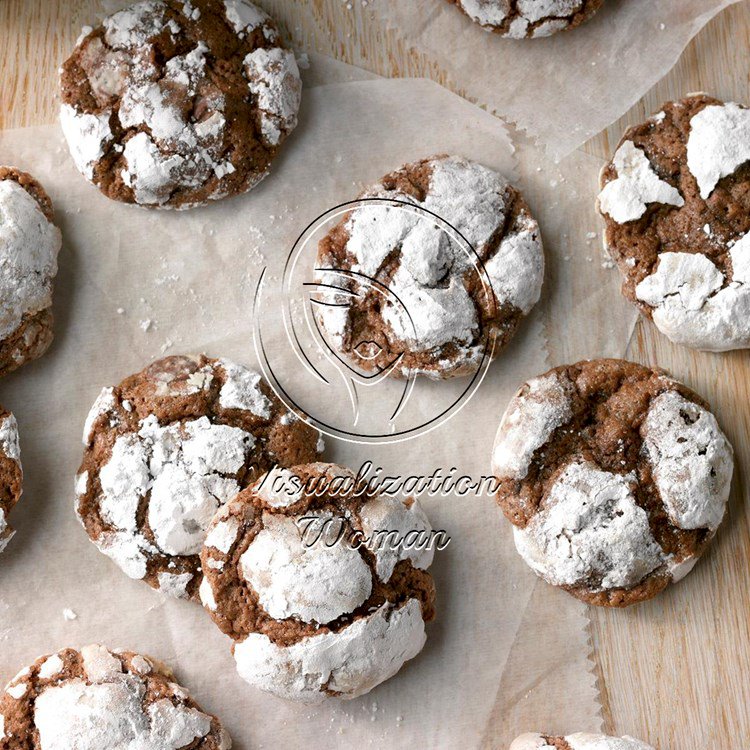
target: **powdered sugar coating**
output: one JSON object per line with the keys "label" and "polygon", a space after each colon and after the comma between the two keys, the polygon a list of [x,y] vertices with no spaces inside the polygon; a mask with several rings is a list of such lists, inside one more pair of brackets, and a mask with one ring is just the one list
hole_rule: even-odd
{"label": "powdered sugar coating", "polygon": [[691,130],[687,145],[687,162],[690,170],[697,180],[702,198],[707,199],[711,194],[721,178],[731,174],[750,159],[750,110],[736,103],[730,102],[720,105],[711,105],[704,108],[691,119]]}
{"label": "powdered sugar coating", "polygon": [[0,179],[0,340],[8,337],[20,328],[24,319],[49,308],[52,303],[52,285],[57,272],[57,259],[61,244],[61,232],[45,215],[35,199],[21,184],[12,179]]}
{"label": "powdered sugar coating", "polygon": [[[655,750],[652,746],[628,736],[618,737],[607,736],[598,734],[576,733],[565,737],[557,738],[566,741],[572,750]],[[520,736],[514,740],[509,750],[554,750],[555,746],[548,743],[543,735],[535,733],[529,733]]]}
{"label": "powdered sugar coating", "polygon": [[713,414],[672,391],[659,395],[651,404],[643,426],[644,446],[653,467],[655,484],[672,521],[678,528],[689,529],[707,528],[714,532],[723,519],[729,494],[733,468],[733,449],[722,432]]}
{"label": "powdered sugar coating", "polygon": [[[151,207],[186,208],[250,189],[264,177],[277,147],[296,126],[301,86],[294,55],[279,46],[278,32],[269,16],[246,0],[228,0],[202,12],[190,4],[146,0],[111,15],[79,40],[76,50],[62,68],[63,103],[60,120],[78,170],[110,197]],[[246,77],[248,97],[225,79]]]}
{"label": "powdered sugar coating", "polygon": [[684,205],[684,200],[677,189],[665,181],[659,178],[644,152],[629,141],[625,141],[616,152],[613,161],[618,177],[604,186],[598,198],[599,209],[610,216],[619,223],[625,223],[639,219],[646,211],[649,204],[660,203],[680,207]]}
{"label": "powdered sugar coating", "polygon": [[[371,331],[376,322],[368,322],[368,334],[376,341],[385,336],[388,353],[407,352],[419,365],[416,371],[438,378],[475,371],[484,351],[483,340],[495,336],[497,353],[514,333],[518,320],[532,309],[540,297],[544,271],[544,260],[538,225],[514,189],[501,174],[460,157],[443,156],[404,166],[364,192],[361,199],[395,200],[399,203],[366,203],[353,210],[342,226],[346,233],[343,267],[355,275],[377,280],[387,288],[380,310],[383,332]],[[333,304],[321,304],[315,312],[334,346],[348,356],[357,351],[356,342],[348,340],[356,318],[364,317],[368,302],[365,294],[343,295],[333,292]],[[337,286],[348,283],[332,274],[341,270],[341,260],[323,242],[319,254],[319,281]],[[398,187],[400,175],[416,173],[421,188]],[[483,300],[492,286],[497,308]],[[454,232],[430,218],[432,213],[448,224]],[[409,371],[409,362],[398,369],[405,377]]]}
{"label": "powdered sugar coating", "polygon": [[[292,700],[317,703],[332,693],[345,698],[356,697],[396,673],[405,660],[416,655],[424,643],[424,621],[431,618],[431,582],[423,571],[432,561],[434,548],[416,544],[414,537],[432,531],[427,518],[417,504],[380,496],[357,484],[354,473],[342,467],[321,463],[295,467],[285,473],[294,475],[304,488],[292,508],[285,503],[270,505],[260,493],[268,484],[264,476],[215,515],[201,557],[205,575],[200,591],[201,601],[220,627],[236,641],[234,651],[239,674],[254,686]],[[372,540],[381,529],[394,534],[393,544],[380,546]]]}
{"label": "powdered sugar coating", "polygon": [[552,584],[564,588],[588,603],[622,607],[652,597],[670,583],[684,578],[707,547],[724,516],[733,470],[733,451],[716,420],[698,396],[663,373],[620,360],[593,360],[557,368],[525,384],[508,407],[496,440],[493,473],[499,481],[497,499],[512,524],[517,550],[535,572]]}
{"label": "powdered sugar coating", "polygon": [[308,703],[320,703],[332,694],[348,699],[359,697],[397,673],[404,663],[418,654],[427,641],[419,601],[411,599],[397,609],[384,605],[341,631],[314,636],[289,647],[278,647],[264,634],[254,633],[235,645],[234,655],[239,675],[255,687],[283,698]]}
{"label": "powdered sugar coating", "polygon": [[167,595],[182,598],[196,596],[200,575],[199,554],[210,522],[218,508],[232,499],[266,464],[280,462],[286,465],[300,457],[315,457],[316,432],[299,422],[284,426],[280,420],[288,413],[254,371],[225,359],[174,357],[160,361],[116,387],[103,389],[87,417],[84,435],[86,451],[76,484],[77,510],[94,543],[132,578],[144,579]]}
{"label": "powdered sugar coating", "polygon": [[[302,532],[294,518],[264,514],[263,528],[240,558],[240,565],[245,580],[258,594],[260,603],[270,616],[276,619],[296,618],[306,622],[328,623],[346,613],[353,611],[367,599],[373,589],[369,568],[357,551],[343,544],[305,544]],[[331,514],[315,514],[318,519],[332,518]],[[345,570],[346,577],[340,573]]]}
{"label": "powdered sugar coating", "polygon": [[[17,676],[15,687],[23,687],[23,694],[14,699],[18,702],[11,711],[5,710],[4,733],[20,746],[38,747],[42,750],[100,750],[105,747],[139,750],[179,750],[188,746],[197,750],[229,750],[231,741],[216,718],[201,711],[182,688],[171,681],[171,676],[154,670],[144,657],[128,653],[114,653],[99,645],[84,647],[79,653],[70,648],[40,659],[29,669]],[[146,665],[148,669],[139,669],[137,665]]]}
{"label": "powdered sugar coating", "polygon": [[8,414],[0,419],[0,454],[12,460],[17,463],[20,463],[20,445],[17,420],[13,414]]}
{"label": "powdered sugar coating", "polygon": [[663,564],[661,549],[650,532],[648,515],[637,504],[633,494],[634,476],[624,476],[602,471],[589,462],[571,462],[550,489],[544,506],[524,529],[513,527],[516,549],[529,566],[553,585],[566,586],[591,585],[603,589],[632,587]]}
{"label": "powdered sugar coating", "polygon": [[278,145],[284,135],[295,128],[301,99],[301,85],[300,76],[294,53],[288,50],[277,47],[270,50],[259,49],[247,55],[244,60],[244,68],[250,90],[256,98],[260,114],[262,133],[267,143],[274,146]]}
{"label": "powdered sugar coating", "polygon": [[636,287],[636,298],[654,308],[652,315],[655,325],[673,342],[708,351],[722,351],[750,347],[750,235],[746,234],[734,243],[728,252],[732,262],[732,276],[727,278],[706,255],[698,253],[668,252],[660,254],[658,264],[654,272],[642,280]]}
{"label": "powdered sugar coating", "polygon": [[374,554],[376,562],[376,573],[379,579],[387,582],[391,577],[398,561],[409,559],[415,568],[426,570],[432,564],[434,556],[434,547],[420,541],[428,536],[432,528],[423,509],[417,500],[405,503],[398,499],[381,495],[367,501],[359,512],[363,533],[370,541],[368,548]]}
{"label": "powdered sugar coating", "polygon": [[516,39],[544,37],[578,24],[595,11],[602,3],[583,0],[519,0],[514,4],[507,0],[454,0],[470,18],[487,29],[508,37]]}
{"label": "powdered sugar coating", "polygon": [[17,421],[12,413],[4,412],[0,406],[0,476],[4,485],[0,500],[0,553],[4,550],[15,534],[15,530],[9,524],[8,516],[21,494],[21,484],[23,474],[20,459],[20,446]]}
{"label": "powdered sugar coating", "polygon": [[493,474],[500,478],[522,479],[526,476],[533,454],[549,440],[553,432],[572,416],[571,407],[572,385],[566,376],[555,373],[532,379],[517,393],[506,409],[497,432],[492,457]]}

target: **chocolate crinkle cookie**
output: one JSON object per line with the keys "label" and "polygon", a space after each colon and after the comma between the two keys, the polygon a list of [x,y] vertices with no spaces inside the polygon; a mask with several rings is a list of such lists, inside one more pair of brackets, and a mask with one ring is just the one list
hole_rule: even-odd
{"label": "chocolate crinkle cookie", "polygon": [[458,156],[439,156],[408,164],[384,177],[360,196],[361,203],[319,242],[316,276],[319,292],[316,318],[331,348],[362,370],[404,378],[417,373],[434,379],[475,374],[485,359],[496,356],[512,338],[520,323],[540,298],[545,265],[539,228],[522,196],[501,174]]}
{"label": "chocolate crinkle cookie", "polygon": [[128,651],[111,651],[100,645],[91,645],[77,650],[69,648],[40,658],[17,674],[6,687],[0,699],[0,746],[5,750],[103,750],[107,748],[131,748],[135,750],[229,750],[232,743],[218,718],[202,711],[185,689],[176,683],[170,670],[156,660]]}
{"label": "chocolate crinkle cookie", "polygon": [[107,196],[120,201],[159,208],[187,208],[248,191],[266,175],[277,150],[296,125],[301,93],[299,72],[293,53],[280,45],[278,30],[268,15],[246,0],[150,0],[135,4],[106,18],[96,29],[85,29],[73,53],[61,69],[62,108],[61,123],[77,168]]}
{"label": "chocolate crinkle cookie", "polygon": [[9,524],[8,517],[10,512],[18,501],[22,493],[22,484],[23,476],[20,458],[20,448],[17,422],[14,416],[0,406],[0,552],[5,549],[15,532]]}
{"label": "chocolate crinkle cookie", "polygon": [[619,737],[607,736],[599,734],[580,733],[564,736],[555,736],[530,733],[519,736],[512,744],[509,750],[655,750],[652,746],[628,736]]}
{"label": "chocolate crinkle cookie", "polygon": [[317,459],[324,446],[320,434],[286,409],[257,372],[225,359],[212,359],[203,356],[173,356],[157,361],[117,386],[103,388],[86,419],[83,436],[85,451],[76,481],[77,513],[92,541],[132,578],[142,579],[165,594],[182,598],[196,597],[201,575],[199,555],[207,527],[218,508],[274,465],[287,466]]}
{"label": "chocolate crinkle cookie", "polygon": [[724,103],[700,93],[665,105],[662,111],[647,121],[626,131],[612,160],[602,171],[598,208],[606,223],[605,242],[623,277],[623,294],[673,342],[704,350],[719,351],[750,347],[750,136],[750,109],[735,103]]}
{"label": "chocolate crinkle cookie", "polygon": [[622,607],[654,596],[671,582],[684,578],[711,541],[725,514],[733,468],[733,450],[704,400],[663,372],[620,360],[594,360],[557,368],[527,382],[511,401],[500,424],[493,451],[493,472],[500,482],[496,499],[513,526],[516,547],[527,564],[542,578],[590,604]]}
{"label": "chocolate crinkle cookie", "polygon": [[0,375],[4,375],[41,356],[48,349],[53,337],[52,293],[61,241],[61,232],[55,225],[51,200],[39,182],[30,175],[10,167],[0,167]]}
{"label": "chocolate crinkle cookie", "polygon": [[547,37],[559,31],[577,27],[592,16],[603,4],[604,0],[448,0],[456,5],[469,17],[484,28],[505,37],[517,39]]}
{"label": "chocolate crinkle cookie", "polygon": [[234,640],[233,651],[239,675],[251,685],[289,700],[317,703],[329,696],[356,698],[396,674],[405,662],[419,654],[425,642],[425,623],[434,618],[434,585],[427,569],[433,560],[433,547],[425,543],[432,528],[417,502],[379,496],[343,467],[319,463],[272,471],[218,512],[206,537],[202,558],[205,575],[200,592],[203,603],[221,630]]}

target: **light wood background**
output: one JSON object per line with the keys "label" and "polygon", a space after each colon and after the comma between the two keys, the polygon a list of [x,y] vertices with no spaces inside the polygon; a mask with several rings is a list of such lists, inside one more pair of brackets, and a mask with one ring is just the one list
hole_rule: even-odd
{"label": "light wood background", "polygon": [[[630,733],[652,742],[661,750],[739,750],[750,746],[750,506],[747,500],[746,472],[750,469],[750,355],[746,352],[717,355],[697,353],[671,345],[651,324],[639,322],[627,353],[631,359],[664,367],[710,400],[736,449],[738,469],[733,489],[729,522],[725,523],[709,555],[683,583],[654,601],[626,611],[591,610],[592,640],[602,699],[605,729],[612,733]],[[0,129],[53,122],[57,114],[56,69],[72,47],[82,25],[89,23],[102,8],[100,0],[0,0]],[[445,85],[446,77],[439,67],[410,50],[393,35],[384,32],[360,0],[313,0],[260,0],[286,23],[287,31],[297,43],[387,76],[427,76]],[[586,145],[585,150],[606,158],[626,126],[659,109],[660,102],[702,89],[724,98],[749,102],[750,46],[750,0],[728,8],[699,34],[670,73],[624,117]]]}

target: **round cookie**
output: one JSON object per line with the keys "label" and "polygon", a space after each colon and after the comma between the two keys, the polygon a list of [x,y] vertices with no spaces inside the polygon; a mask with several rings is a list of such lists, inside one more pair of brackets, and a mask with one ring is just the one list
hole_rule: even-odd
{"label": "round cookie", "polygon": [[302,85],[293,52],[282,48],[276,26],[267,14],[246,0],[146,0],[107,17],[97,29],[86,29],[61,71],[61,122],[73,159],[80,172],[110,199],[158,208],[187,208],[251,190],[266,174],[280,146],[296,126]]}
{"label": "round cookie", "polygon": [[[364,204],[352,210],[318,245],[317,280],[328,287],[329,295],[316,309],[317,321],[333,349],[366,372],[388,371],[398,378],[418,373],[436,379],[477,373],[485,356],[496,356],[512,338],[522,319],[540,298],[545,263],[539,228],[520,194],[500,173],[456,156],[439,156],[403,166],[366,190],[359,199],[392,199],[409,205]],[[473,253],[429,217],[433,213],[457,231],[473,249]]]}
{"label": "round cookie", "polygon": [[324,446],[319,434],[286,409],[258,373],[230,361],[199,356],[173,356],[161,359],[114,387],[103,388],[86,419],[83,436],[85,451],[76,481],[77,513],[92,541],[132,578],[141,579],[168,595],[184,598],[196,597],[201,575],[199,555],[205,532],[216,510],[266,470],[317,459]]}
{"label": "round cookie", "polygon": [[434,618],[434,584],[427,570],[433,559],[432,547],[425,543],[432,528],[417,502],[406,502],[378,495],[350,471],[336,465],[319,463],[272,471],[218,512],[207,535],[201,557],[205,573],[200,592],[202,601],[221,630],[234,640],[233,651],[239,675],[253,686],[290,700],[316,704],[331,696],[349,699],[362,695],[395,674],[405,662],[419,654],[425,642],[425,623]]}
{"label": "round cookie", "polygon": [[42,657],[18,673],[6,687],[0,699],[0,745],[6,750],[101,750],[105,748],[131,748],[145,750],[230,750],[231,741],[218,718],[202,711],[186,690],[176,683],[170,670],[155,660],[127,651],[111,651],[100,645],[91,645],[78,650],[68,648],[51,655]]}
{"label": "round cookie", "polygon": [[57,259],[61,244],[61,232],[55,225],[51,200],[41,185],[30,175],[10,167],[0,167],[0,376],[13,371],[25,363],[42,356],[51,343],[53,318],[51,309],[53,284],[57,271]]}
{"label": "round cookie", "polygon": [[603,4],[604,0],[516,0],[449,0],[474,21],[486,29],[502,36],[517,39],[547,37],[560,31],[574,28],[590,18]]}
{"label": "round cookie", "polygon": [[607,736],[598,734],[578,733],[563,737],[529,733],[520,736],[512,743],[509,750],[655,750],[652,746],[628,736],[618,737]]}
{"label": "round cookie", "polygon": [[705,550],[724,517],[733,469],[733,451],[705,401],[663,372],[620,360],[593,360],[556,368],[527,382],[511,401],[501,421],[492,454],[493,474],[499,479],[497,501],[512,524],[517,551],[539,576],[588,603],[606,606],[624,606],[651,598],[668,585],[685,577]]}
{"label": "round cookie", "polygon": [[623,277],[622,293],[673,342],[702,350],[719,351],[750,347],[750,138],[750,110],[738,104],[722,102],[700,93],[665,105],[662,111],[646,122],[626,130],[612,161],[603,169],[597,206],[606,223],[605,244]]}
{"label": "round cookie", "polygon": [[22,491],[23,474],[20,459],[20,449],[17,422],[13,415],[0,406],[0,553],[4,550],[15,533],[8,521],[8,515],[20,498]]}

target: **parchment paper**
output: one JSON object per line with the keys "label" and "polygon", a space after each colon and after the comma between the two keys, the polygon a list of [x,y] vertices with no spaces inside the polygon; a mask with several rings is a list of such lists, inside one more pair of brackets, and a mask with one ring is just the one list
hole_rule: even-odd
{"label": "parchment paper", "polygon": [[[506,402],[523,380],[568,357],[624,352],[634,315],[618,295],[616,275],[602,268],[592,204],[599,163],[581,154],[540,173],[531,155],[518,166],[502,122],[434,84],[423,80],[373,80],[317,86],[306,90],[300,124],[268,178],[248,196],[187,213],[150,212],[109,202],[77,175],[56,125],[0,133],[0,161],[32,171],[50,191],[65,238],[55,296],[56,340],[46,357],[0,382],[0,400],[19,417],[26,493],[10,518],[19,531],[0,561],[0,674],[7,678],[42,653],[95,641],[152,654],[169,662],[200,703],[223,718],[239,750],[264,747],[506,747],[516,732],[536,727],[559,732],[600,728],[600,707],[591,668],[585,606],[537,580],[515,554],[508,525],[490,498],[436,498],[423,500],[434,527],[446,529],[453,541],[434,563],[439,613],[422,654],[393,679],[361,699],[309,709],[267,696],[244,684],[236,675],[227,640],[198,605],[166,599],[139,581],[130,580],[91,544],[73,514],[73,479],[81,454],[80,434],[87,411],[101,386],[113,383],[164,353],[203,351],[256,364],[250,337],[253,289],[263,265],[276,279],[295,237],[308,221],[401,163],[437,152],[457,152],[519,179],[545,234],[548,269],[544,300],[488,375],[476,397],[452,420],[421,440],[374,448],[329,442],[327,458],[357,466],[368,458],[395,473],[415,474],[453,466],[474,477],[488,472],[493,435]],[[65,607],[78,614],[73,622],[63,619]]]}
{"label": "parchment paper", "polygon": [[510,40],[488,33],[444,0],[370,0],[367,7],[377,13],[387,27],[447,73],[451,87],[539,139],[554,156],[566,155],[621,116],[670,70],[692,37],[722,9],[739,0],[606,0],[604,7],[587,23],[569,33],[559,33],[547,39]]}

